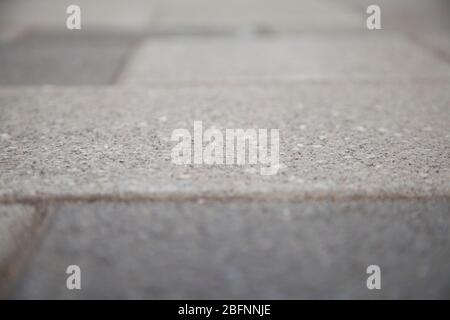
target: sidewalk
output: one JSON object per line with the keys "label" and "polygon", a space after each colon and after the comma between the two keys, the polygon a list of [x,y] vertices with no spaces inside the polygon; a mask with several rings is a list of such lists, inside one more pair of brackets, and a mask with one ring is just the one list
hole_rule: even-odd
{"label": "sidewalk", "polygon": [[[209,1],[77,1],[82,9],[82,30],[70,31],[65,29],[65,8],[74,1],[14,1],[0,1],[0,291],[3,298],[155,298],[206,299],[389,298],[450,298],[450,43],[448,39],[450,5],[443,1],[380,1],[383,30],[367,31],[365,10],[371,1]],[[277,128],[280,132],[280,163],[278,175],[260,176],[257,166],[195,165],[178,166],[171,162],[172,132],[179,127],[192,131],[194,121],[201,120],[205,128]],[[82,271],[82,290],[66,290],[66,269],[68,265],[79,265]],[[382,269],[382,290],[368,290],[366,268],[374,263]]]}

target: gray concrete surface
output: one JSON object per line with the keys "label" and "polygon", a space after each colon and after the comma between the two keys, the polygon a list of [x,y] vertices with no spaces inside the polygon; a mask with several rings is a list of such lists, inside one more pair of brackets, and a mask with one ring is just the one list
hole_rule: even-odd
{"label": "gray concrete surface", "polygon": [[450,64],[450,39],[446,33],[437,33],[430,35],[417,35],[418,40],[423,43],[423,46],[426,46],[435,53],[435,55],[441,58],[441,60],[445,61]]}
{"label": "gray concrete surface", "polygon": [[95,85],[108,84],[116,81],[116,77],[125,60],[130,49],[138,39],[138,35],[132,33],[114,34],[101,32],[87,34],[66,32],[49,32],[45,33],[39,32],[30,33],[14,41],[10,41],[0,44],[0,85],[6,86],[43,85]]}
{"label": "gray concrete surface", "polygon": [[289,0],[267,0],[263,1],[249,0],[231,1],[205,0],[183,1],[176,0],[164,1],[159,0],[147,1],[142,0],[120,1],[98,0],[94,2],[87,0],[79,0],[75,2],[67,0],[41,0],[37,1],[23,0],[3,0],[0,4],[0,27],[31,28],[56,28],[65,24],[67,6],[71,4],[77,4],[82,8],[84,28],[89,29],[100,28],[138,30],[146,28],[156,30],[230,30],[246,32],[254,30],[259,30],[264,32],[283,31],[323,30],[338,29],[344,30],[364,28],[364,11],[358,12],[346,6],[338,5],[332,1],[314,0],[301,1]]}
{"label": "gray concrete surface", "polygon": [[[179,30],[225,30],[243,33],[255,31],[265,33],[294,33],[306,31],[331,31],[340,30],[344,31],[365,30],[366,7],[374,2],[370,0],[348,0],[344,1],[316,0],[297,1],[293,0],[234,0],[230,1],[210,0],[192,0],[188,1],[178,0],[130,0],[125,3],[121,1],[99,0],[95,1],[77,0],[76,4],[83,8],[83,25],[86,30],[100,29],[119,30],[140,30],[145,29],[170,31]],[[447,13],[449,8],[447,0],[422,1],[418,0],[380,0],[376,2],[382,9],[383,30],[391,31],[425,31],[448,30],[449,25]],[[1,0],[0,5],[0,32],[12,29],[28,29],[32,28],[51,29],[63,28],[65,24],[67,6],[75,2],[68,0]]]}
{"label": "gray concrete surface", "polygon": [[15,262],[20,259],[22,255],[29,245],[33,238],[34,232],[39,222],[42,218],[41,213],[37,212],[33,206],[25,205],[6,205],[0,204],[0,292],[4,287],[8,279],[16,274]]}
{"label": "gray concrete surface", "polygon": [[[244,195],[260,194],[304,197],[308,195],[345,197],[354,195],[378,197],[400,195],[411,196],[450,196],[449,148],[450,138],[449,85],[432,82],[419,84],[360,84],[332,82],[312,84],[296,84],[280,86],[220,87],[148,90],[128,88],[54,88],[0,89],[0,104],[5,107],[0,119],[2,129],[0,194],[4,197],[51,195],[58,196],[83,196],[109,194],[144,194]],[[280,173],[273,176],[260,176],[260,166],[193,165],[189,166],[173,165],[170,152],[177,142],[171,142],[172,130],[183,127],[192,132],[194,120],[202,120],[204,129],[214,126],[221,130],[228,128],[278,128],[280,132]]]}
{"label": "gray concrete surface", "polygon": [[[447,274],[450,267],[450,229],[449,203],[397,202],[367,202],[338,203],[329,202],[260,204],[254,203],[140,203],[126,204],[116,203],[70,204],[63,207],[57,212],[38,251],[11,296],[15,298],[48,298],[52,299],[111,298],[239,299],[360,298],[450,298],[450,279]],[[366,267],[372,264],[380,265],[382,272],[382,290],[368,290],[366,286]],[[74,264],[81,267],[81,290],[66,290],[66,267]]]}
{"label": "gray concrete surface", "polygon": [[[450,114],[450,60],[448,40],[450,8],[447,0],[379,0],[383,30],[366,30],[366,8],[370,0],[331,1],[261,0],[228,1],[189,0],[76,1],[82,7],[82,30],[68,31],[65,27],[67,0],[0,0],[0,296],[10,298],[381,298],[449,298]],[[171,132],[179,127],[192,131],[193,120],[202,120],[205,128],[279,128],[281,137],[279,175],[261,177],[258,166],[177,166],[171,163]],[[82,292],[65,289],[66,269],[70,263],[82,266]],[[368,291],[365,286],[367,265],[378,264],[382,269],[382,291]]]}
{"label": "gray concrete surface", "polygon": [[183,28],[191,28],[227,30],[236,30],[244,33],[249,31],[272,32],[299,32],[307,30],[321,31],[326,30],[359,30],[365,28],[365,20],[364,11],[356,11],[351,7],[336,3],[332,1],[312,0],[303,1],[287,0],[266,0],[262,1],[254,0],[233,0],[224,2],[219,0],[196,0],[188,2],[181,0],[171,0],[167,1],[161,1],[156,10],[157,14],[151,22],[151,26],[164,29]]}
{"label": "gray concrete surface", "polygon": [[379,0],[375,1],[369,0],[346,0],[341,2],[351,7],[357,12],[365,11],[368,6],[374,4],[378,5],[381,10],[382,29],[386,32],[400,31],[406,33],[413,33],[424,32],[428,34],[438,32],[448,33],[450,29],[450,21],[447,16],[450,10],[450,3],[446,0],[433,0],[429,1],[415,0]]}
{"label": "gray concrete surface", "polygon": [[82,29],[88,31],[100,29],[113,31],[116,30],[120,32],[124,30],[139,30],[147,26],[152,15],[155,1],[138,0],[120,1],[98,0],[94,1],[86,0],[79,0],[75,1],[69,0],[2,0],[0,3],[0,28],[10,28],[29,29],[64,30],[66,25],[66,20],[68,16],[65,11],[69,5],[75,4],[80,6],[82,15]]}
{"label": "gray concrete surface", "polygon": [[401,35],[380,33],[370,35],[366,33],[348,33],[304,34],[292,37],[236,39],[184,39],[149,40],[140,47],[130,59],[118,82],[130,85],[191,84],[255,83],[267,81],[348,79],[403,78],[450,77],[450,65],[428,50],[424,49]]}

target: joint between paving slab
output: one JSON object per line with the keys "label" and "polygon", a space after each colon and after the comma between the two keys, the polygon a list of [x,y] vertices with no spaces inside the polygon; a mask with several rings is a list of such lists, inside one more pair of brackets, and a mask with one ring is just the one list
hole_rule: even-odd
{"label": "joint between paving slab", "polygon": [[[302,84],[315,85],[334,85],[338,83],[356,84],[361,85],[396,84],[400,85],[415,84],[446,84],[450,83],[450,76],[372,76],[300,76],[285,76],[271,77],[267,79],[256,78],[252,79],[241,78],[226,80],[219,80],[171,81],[164,82],[158,81],[153,81],[149,82],[151,89],[173,89],[203,87],[209,88],[220,87],[249,87],[262,85],[279,86],[285,86]],[[120,87],[139,88],[147,88],[150,86],[136,83],[128,84],[120,83],[120,78],[118,79]]]}
{"label": "joint between paving slab", "polygon": [[44,235],[52,215],[55,210],[50,210],[50,207],[44,202],[36,202],[33,206],[34,214],[27,241],[19,245],[18,249],[14,251],[13,255],[9,257],[7,263],[0,270],[0,299],[7,297],[8,292],[14,284],[15,280],[17,279],[29,258],[33,255],[34,249],[37,247]]}
{"label": "joint between paving slab", "polygon": [[450,64],[450,55],[446,52],[443,50],[426,43],[416,34],[411,32],[408,32],[404,34],[407,38],[418,46],[429,52],[435,57],[441,61]]}
{"label": "joint between paving slab", "polygon": [[0,204],[23,204],[46,207],[66,203],[89,203],[102,202],[125,203],[148,202],[167,202],[176,203],[195,202],[199,203],[216,202],[222,203],[237,202],[290,202],[294,203],[299,202],[321,202],[325,201],[336,202],[385,202],[399,201],[422,202],[450,202],[450,194],[445,193],[432,195],[401,193],[382,193],[378,194],[356,193],[343,194],[339,195],[331,192],[314,192],[273,194],[263,193],[234,194],[230,193],[226,194],[214,193],[183,193],[165,193],[143,194],[132,193],[116,194],[65,195],[59,195],[45,194],[25,196],[6,196],[0,197]]}
{"label": "joint between paving slab", "polygon": [[119,82],[122,75],[128,64],[139,49],[142,45],[144,43],[145,39],[143,36],[142,38],[138,39],[132,44],[131,44],[126,53],[120,60],[116,69],[112,76],[110,81],[109,82],[111,85],[116,84]]}

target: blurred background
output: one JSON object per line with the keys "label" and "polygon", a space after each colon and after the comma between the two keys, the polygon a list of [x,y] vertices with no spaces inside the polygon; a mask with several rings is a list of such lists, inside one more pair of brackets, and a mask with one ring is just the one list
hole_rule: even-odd
{"label": "blurred background", "polygon": [[[144,40],[168,38],[175,42],[193,38],[205,38],[213,41],[226,38],[248,39],[253,38],[271,38],[302,35],[324,35],[337,38],[342,35],[356,33],[374,37],[366,28],[366,7],[372,3],[381,6],[382,28],[376,36],[399,33],[404,34],[422,44],[432,46],[438,55],[448,59],[442,47],[449,45],[450,13],[450,1],[442,0],[421,1],[417,0],[344,0],[340,1],[324,0],[232,0],[228,1],[210,0],[131,0],[127,1],[99,0],[0,0],[0,85],[40,85],[44,84],[67,85],[97,85],[117,83],[135,49]],[[81,7],[82,30],[66,30],[66,8],[73,3]],[[278,61],[288,58],[282,52],[267,53],[267,59]],[[178,63],[169,59],[163,63],[168,70]],[[273,76],[272,70],[262,76]],[[344,52],[351,53],[350,48]],[[297,53],[299,60],[302,55]]]}

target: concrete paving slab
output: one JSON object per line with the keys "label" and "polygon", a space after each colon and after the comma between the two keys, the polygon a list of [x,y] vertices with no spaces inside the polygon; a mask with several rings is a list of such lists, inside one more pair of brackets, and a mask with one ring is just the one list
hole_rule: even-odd
{"label": "concrete paving slab", "polygon": [[135,85],[169,83],[250,83],[274,80],[371,78],[377,77],[385,79],[407,77],[450,77],[450,65],[436,57],[432,53],[397,35],[376,33],[339,33],[337,34],[305,34],[300,36],[257,39],[175,39],[155,41],[150,39],[138,50],[125,69],[120,79],[121,83]]}
{"label": "concrete paving slab", "polygon": [[381,15],[382,29],[388,32],[396,31],[399,32],[406,32],[414,34],[423,33],[448,32],[450,29],[450,3],[446,0],[432,0],[428,1],[414,0],[379,0],[375,1],[369,0],[346,0],[339,3],[343,5],[352,6],[355,12],[361,12],[365,13],[368,6],[374,4],[379,6],[381,10]]}
{"label": "concrete paving slab", "polygon": [[[448,276],[450,247],[450,203],[400,202],[357,202],[343,203],[323,202],[301,203],[160,203],[114,203],[72,204],[63,206],[56,215],[40,248],[19,281],[9,295],[13,298],[28,299],[77,299],[81,298],[158,299],[289,299],[315,298],[347,299],[450,298],[450,280]],[[66,270],[69,265],[78,265],[81,269],[81,290],[66,290]],[[366,270],[369,265],[378,265],[381,269],[381,290],[368,290],[366,286],[367,275]]]}
{"label": "concrete paving slab", "polygon": [[61,85],[92,85],[107,84],[113,82],[118,71],[127,56],[129,48],[137,41],[138,35],[125,33],[114,35],[107,33],[97,32],[84,34],[67,32],[32,33],[15,41],[0,44],[0,85],[44,85],[48,84]]}
{"label": "concrete paving slab", "polygon": [[366,28],[365,19],[365,11],[357,12],[340,3],[334,1],[310,0],[303,1],[289,0],[233,0],[224,2],[219,0],[193,0],[189,1],[179,0],[170,0],[168,1],[160,1],[152,23],[152,27],[165,28],[169,29],[183,27],[188,28],[227,29],[236,30],[244,33],[250,31],[277,32],[284,32],[338,30],[362,30]]}
{"label": "concrete paving slab", "polygon": [[447,34],[441,33],[434,33],[432,34],[421,34],[417,36],[417,40],[424,46],[429,48],[436,56],[440,58],[444,61],[450,64],[450,39]]}
{"label": "concrete paving slab", "polygon": [[16,271],[16,263],[27,249],[27,247],[30,243],[36,230],[38,222],[41,218],[41,214],[38,213],[33,206],[16,204],[7,205],[0,204],[0,294],[10,277],[12,277]]}
{"label": "concrete paving slab", "polygon": [[[450,196],[450,132],[449,83],[361,84],[335,82],[265,86],[194,87],[156,90],[113,87],[107,88],[4,88],[0,90],[0,131],[0,193],[2,197],[78,197],[102,195],[184,195],[221,197],[234,196],[290,197],[302,199],[309,197],[446,197]],[[226,129],[270,128],[280,130],[280,164],[276,175],[261,176],[261,165],[175,165],[171,159],[172,148],[179,142],[170,140],[173,130],[183,128],[192,133],[195,120],[203,121],[204,130],[214,126],[224,134]]]}
{"label": "concrete paving slab", "polygon": [[62,31],[66,30],[66,20],[69,15],[65,12],[68,6],[74,4],[78,5],[81,9],[81,30],[88,31],[93,29],[124,30],[138,30],[146,27],[153,13],[154,1],[136,0],[122,1],[100,0],[93,1],[87,0],[79,0],[75,1],[67,0],[2,0],[0,4],[0,29],[8,27],[21,28],[37,28],[50,29],[56,31]]}

